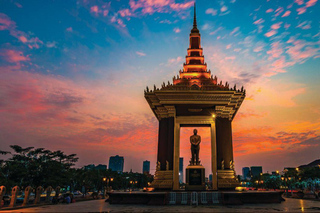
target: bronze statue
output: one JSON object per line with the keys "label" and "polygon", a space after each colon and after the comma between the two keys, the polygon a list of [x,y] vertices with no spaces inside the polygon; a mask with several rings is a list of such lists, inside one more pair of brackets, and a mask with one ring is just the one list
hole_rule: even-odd
{"label": "bronze statue", "polygon": [[191,160],[190,164],[193,165],[199,165],[200,163],[199,158],[199,154],[201,138],[198,134],[197,136],[197,129],[193,129],[194,135],[190,136],[191,150],[192,157]]}

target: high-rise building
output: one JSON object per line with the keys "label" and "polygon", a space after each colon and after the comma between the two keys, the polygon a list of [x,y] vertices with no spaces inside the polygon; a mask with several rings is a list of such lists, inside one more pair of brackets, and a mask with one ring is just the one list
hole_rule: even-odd
{"label": "high-rise building", "polygon": [[243,166],[242,171],[243,180],[247,180],[245,179],[250,178],[250,168],[248,167],[244,167]]}
{"label": "high-rise building", "polygon": [[183,157],[180,157],[179,160],[179,180],[180,184],[184,182],[183,169]]}
{"label": "high-rise building", "polygon": [[209,182],[212,182],[212,176],[213,178],[212,174],[209,174]]}
{"label": "high-rise building", "polygon": [[252,177],[259,177],[262,172],[262,166],[251,166],[251,173]]}
{"label": "high-rise building", "polygon": [[146,160],[147,161],[143,161],[143,171],[142,171],[144,175],[145,173],[148,174],[150,173],[150,161]]}
{"label": "high-rise building", "polygon": [[124,158],[121,156],[117,155],[115,156],[111,156],[109,160],[109,169],[111,169],[113,171],[123,172],[124,162]]}

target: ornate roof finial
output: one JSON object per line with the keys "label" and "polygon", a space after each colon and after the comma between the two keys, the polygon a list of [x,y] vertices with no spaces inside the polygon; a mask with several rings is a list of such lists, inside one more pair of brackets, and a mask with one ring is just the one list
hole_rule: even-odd
{"label": "ornate roof finial", "polygon": [[197,27],[196,12],[196,3],[194,3],[194,16],[193,27],[191,31],[191,33],[199,33],[199,31]]}
{"label": "ornate roof finial", "polygon": [[197,28],[196,14],[196,2],[194,2],[194,17],[193,28]]}

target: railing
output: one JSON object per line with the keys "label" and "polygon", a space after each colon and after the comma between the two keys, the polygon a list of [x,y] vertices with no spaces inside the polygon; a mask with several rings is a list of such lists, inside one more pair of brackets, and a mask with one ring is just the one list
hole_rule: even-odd
{"label": "railing", "polygon": [[202,204],[206,205],[213,204],[219,204],[221,199],[221,196],[219,192],[169,192],[168,195],[168,204],[175,205],[197,205]]}

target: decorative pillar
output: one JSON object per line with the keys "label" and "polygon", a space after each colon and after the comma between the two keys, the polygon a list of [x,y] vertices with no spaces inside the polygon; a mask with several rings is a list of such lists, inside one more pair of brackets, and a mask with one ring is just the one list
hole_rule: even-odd
{"label": "decorative pillar", "polygon": [[58,185],[55,189],[55,197],[58,198],[59,196],[61,187],[59,186]]}
{"label": "decorative pillar", "polygon": [[49,185],[46,189],[46,202],[50,202],[51,194],[51,193],[53,190],[54,189],[50,186]]}
{"label": "decorative pillar", "polygon": [[233,155],[232,136],[231,121],[227,118],[217,118],[216,121],[216,128],[217,148],[217,157],[218,169],[222,169],[221,165],[222,159],[224,162],[224,168],[226,169],[230,169],[230,161],[233,161]]}
{"label": "decorative pillar", "polygon": [[179,176],[179,166],[180,148],[180,124],[176,122],[175,121],[174,134],[174,155],[173,176],[173,190],[178,190],[180,189]]}
{"label": "decorative pillar", "polygon": [[13,187],[12,191],[10,204],[9,207],[15,207],[16,205],[16,201],[18,194],[20,190],[19,186],[14,186],[16,187]]}
{"label": "decorative pillar", "polygon": [[42,186],[38,186],[36,190],[36,194],[34,202],[34,204],[39,204],[40,203],[40,199],[41,195],[42,194],[44,189],[43,188]]}
{"label": "decorative pillar", "polygon": [[[0,189],[0,202],[2,202],[3,198],[4,194],[5,196],[6,191],[6,187],[5,186],[1,186]],[[0,210],[2,206],[0,203]]]}
{"label": "decorative pillar", "polygon": [[167,120],[166,118],[162,118],[159,122],[158,142],[158,152],[157,161],[160,162],[160,170],[166,170],[166,160],[167,154],[166,156],[167,148],[167,139],[168,137],[167,132],[168,134],[167,127]]}
{"label": "decorative pillar", "polygon": [[217,180],[217,158],[216,141],[216,131],[215,118],[211,124],[211,157],[212,175],[212,188],[213,190],[217,190],[218,189]]}
{"label": "decorative pillar", "polygon": [[24,206],[28,205],[31,191],[32,191],[32,187],[30,186],[29,186],[25,188],[25,195],[24,200],[22,206]]}

